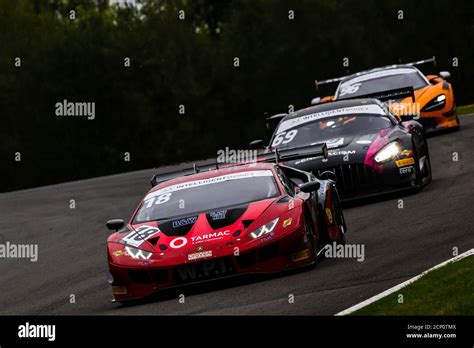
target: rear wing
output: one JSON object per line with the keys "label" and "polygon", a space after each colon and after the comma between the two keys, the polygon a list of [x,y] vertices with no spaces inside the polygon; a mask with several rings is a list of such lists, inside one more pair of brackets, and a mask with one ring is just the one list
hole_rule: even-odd
{"label": "rear wing", "polygon": [[432,57],[427,59],[421,60],[418,61],[405,64],[406,65],[412,66],[421,65],[429,63],[433,63],[433,64],[436,68],[437,64],[436,61],[436,57],[434,56]]}
{"label": "rear wing", "polygon": [[311,145],[289,149],[282,149],[284,150],[275,149],[268,153],[260,154],[257,159],[258,162],[272,163],[276,163],[293,160],[302,159],[310,157],[318,157],[322,156],[327,159],[328,157],[328,151],[326,143],[318,143],[320,144]]}
{"label": "rear wing", "polygon": [[367,94],[354,97],[346,96],[338,98],[338,100],[357,99],[373,98],[385,102],[390,100],[399,99],[403,99],[409,97],[411,97],[413,104],[415,100],[414,90],[412,86],[407,86],[409,87],[404,87],[396,89],[388,90]]}
{"label": "rear wing", "polygon": [[[317,92],[319,90],[319,86],[323,85],[328,84],[336,83],[341,81],[351,75],[347,75],[341,77],[333,78],[320,81],[316,80],[315,81],[316,88]],[[429,63],[433,63],[436,68],[436,58],[434,55],[433,57],[426,59],[408,63],[404,64],[400,64],[403,65],[414,66],[421,65]],[[355,73],[357,74],[352,75],[356,76],[361,73]]]}
{"label": "rear wing", "polygon": [[336,83],[341,81],[349,75],[348,75],[340,77],[328,79],[320,81],[316,80],[315,81],[316,88],[317,92],[319,90],[319,86],[323,85],[328,84]]}
{"label": "rear wing", "polygon": [[153,187],[161,183],[172,179],[181,177],[195,174],[204,171],[217,170],[219,167],[218,163],[213,163],[199,166],[194,163],[192,167],[181,170],[155,174],[151,180],[151,186]]}
{"label": "rear wing", "polygon": [[[289,149],[281,150],[275,149],[270,152],[258,155],[257,162],[270,163],[278,163],[281,161],[286,161],[306,158],[323,156],[324,158],[328,158],[328,150],[325,143],[324,143]],[[191,168],[152,175],[151,183],[152,187],[164,182],[172,179],[195,174],[206,171],[210,171],[217,170],[221,168],[227,168],[250,164],[253,162],[227,163],[218,163],[214,163],[198,166],[195,164]]]}

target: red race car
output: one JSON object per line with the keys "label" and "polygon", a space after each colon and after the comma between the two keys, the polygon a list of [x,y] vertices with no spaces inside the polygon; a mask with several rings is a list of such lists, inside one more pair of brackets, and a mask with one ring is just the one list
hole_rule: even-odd
{"label": "red race car", "polygon": [[346,228],[336,189],[331,181],[317,179],[310,173],[275,163],[252,163],[200,172],[175,178],[156,185],[146,195],[125,227],[123,220],[109,220],[106,227],[117,232],[110,235],[107,243],[110,278],[115,302],[144,297],[162,289],[247,273],[270,273],[314,264],[328,243],[344,242]]}

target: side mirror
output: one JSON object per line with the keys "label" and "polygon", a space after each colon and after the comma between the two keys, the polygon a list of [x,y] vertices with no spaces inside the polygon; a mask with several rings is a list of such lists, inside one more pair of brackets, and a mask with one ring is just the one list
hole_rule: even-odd
{"label": "side mirror", "polygon": [[441,77],[445,80],[449,79],[451,76],[451,74],[447,71],[442,71],[438,74],[440,74],[440,78]]}
{"label": "side mirror", "polygon": [[311,105],[316,105],[320,103],[321,99],[321,97],[315,97],[317,98],[313,98],[311,101]]}
{"label": "side mirror", "polygon": [[263,143],[263,140],[259,139],[257,140],[255,140],[249,143],[249,147],[253,149],[263,148],[264,149],[265,147]]}
{"label": "side mirror", "polygon": [[113,230],[117,231],[124,227],[124,221],[121,219],[115,219],[107,221],[106,226],[109,230]]}
{"label": "side mirror", "polygon": [[310,193],[316,191],[320,188],[320,182],[316,181],[311,181],[306,183],[305,183],[298,186],[301,192]]}

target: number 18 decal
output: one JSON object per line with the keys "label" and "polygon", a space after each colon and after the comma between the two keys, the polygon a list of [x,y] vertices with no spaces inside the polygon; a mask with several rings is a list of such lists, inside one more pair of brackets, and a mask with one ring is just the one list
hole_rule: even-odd
{"label": "number 18 decal", "polygon": [[156,234],[160,232],[161,231],[157,228],[150,226],[144,225],[137,228],[135,233],[135,231],[134,231],[130,233],[122,239],[126,244],[136,247],[140,246],[144,241]]}
{"label": "number 18 decal", "polygon": [[156,205],[165,203],[169,201],[172,193],[166,193],[159,196],[153,197],[145,201],[144,202],[146,208],[150,208],[154,203]]}

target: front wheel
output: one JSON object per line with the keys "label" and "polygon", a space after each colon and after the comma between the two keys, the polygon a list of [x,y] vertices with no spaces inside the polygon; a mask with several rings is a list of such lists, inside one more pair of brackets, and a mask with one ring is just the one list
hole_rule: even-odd
{"label": "front wheel", "polygon": [[338,230],[338,238],[337,242],[340,244],[344,245],[346,241],[345,232],[346,234],[346,226],[344,216],[341,207],[340,201],[338,195],[336,194],[334,199],[333,200],[332,204],[332,208],[334,215],[335,222],[337,226]]}

